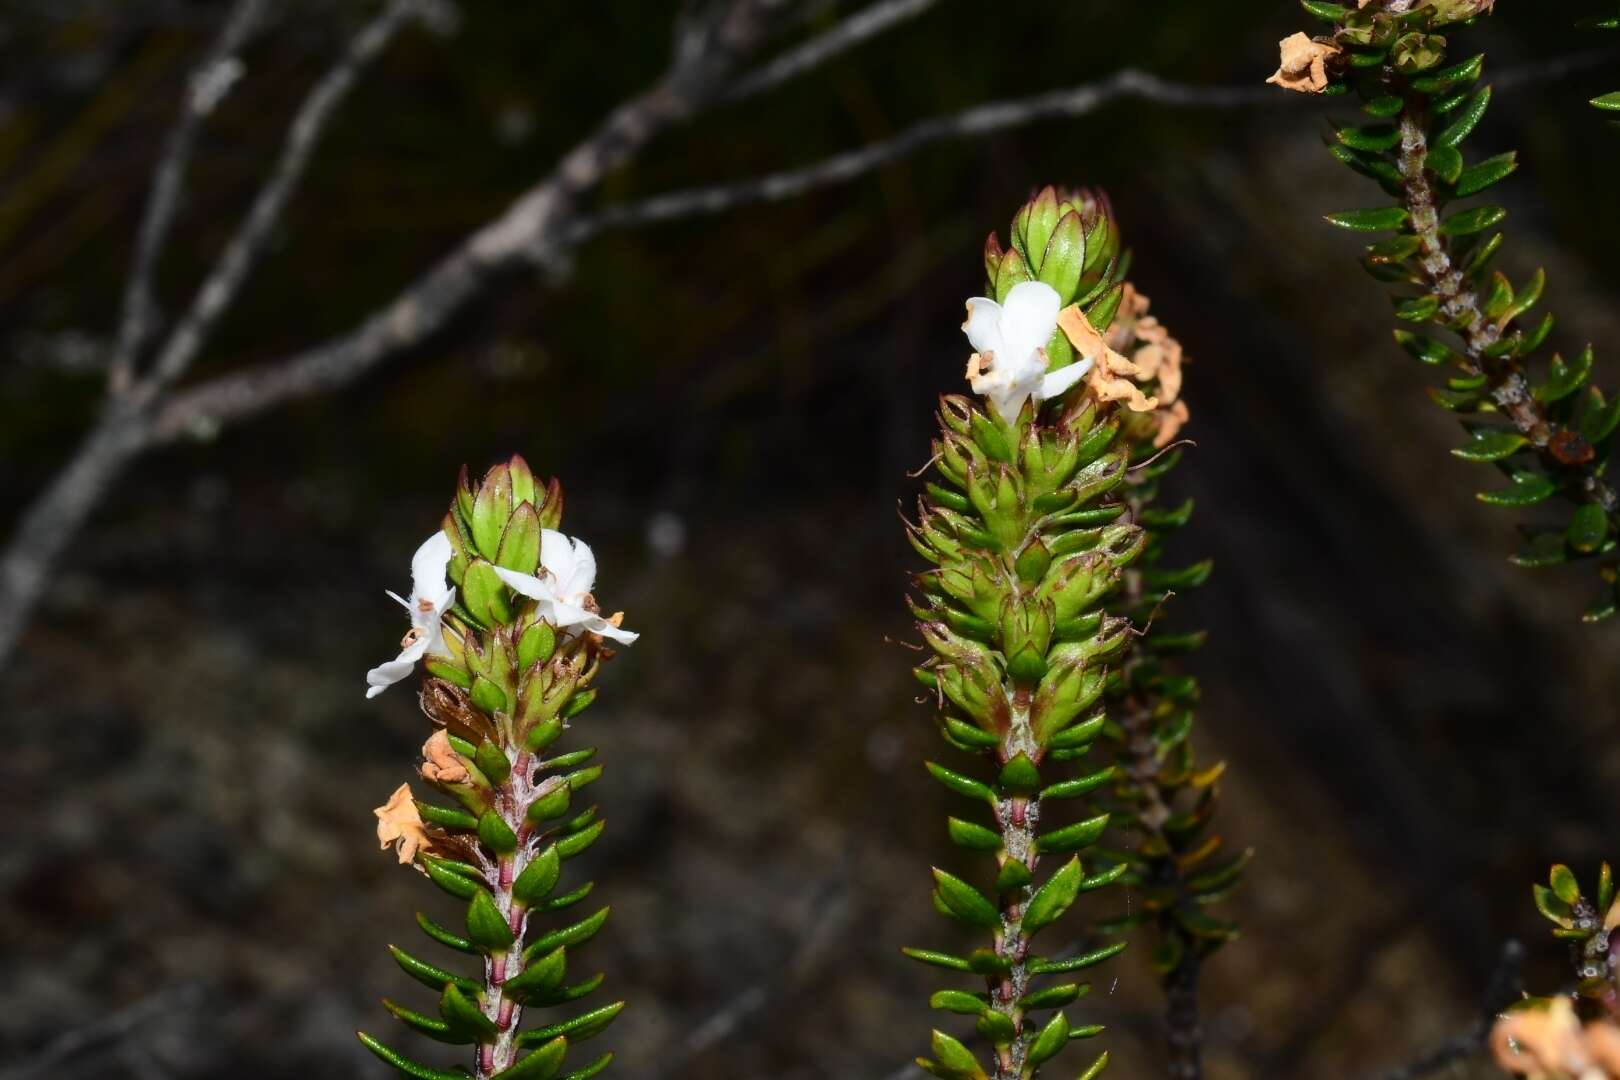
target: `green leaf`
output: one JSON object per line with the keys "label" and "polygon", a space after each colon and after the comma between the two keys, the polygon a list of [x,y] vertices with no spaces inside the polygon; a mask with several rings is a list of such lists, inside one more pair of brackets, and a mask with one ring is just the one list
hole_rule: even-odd
{"label": "green leaf", "polygon": [[1070,1028],[1065,1015],[1060,1011],[1041,1029],[1029,1049],[1026,1061],[1032,1064],[1038,1065],[1052,1058],[1066,1045],[1069,1038]]}
{"label": "green leaf", "polygon": [[364,1032],[356,1032],[357,1037],[361,1043],[377,1057],[403,1074],[416,1080],[465,1080],[471,1075],[462,1069],[448,1070],[435,1069],[405,1057]]}
{"label": "green leaf", "polygon": [[1508,212],[1500,206],[1486,205],[1459,212],[1445,219],[1439,227],[1439,233],[1444,236],[1457,237],[1474,235],[1492,228],[1506,218]]}
{"label": "green leaf", "polygon": [[1370,152],[1384,152],[1395,148],[1400,142],[1400,129],[1393,125],[1382,124],[1363,127],[1348,126],[1337,129],[1336,136],[1341,143],[1355,150]]}
{"label": "green leaf", "polygon": [[949,873],[936,867],[932,870],[936,885],[936,893],[948,911],[963,922],[983,927],[999,926],[1000,914],[995,905],[971,885]]}
{"label": "green leaf", "polygon": [[1117,955],[1127,947],[1128,942],[1120,941],[1064,959],[1048,959],[1036,957],[1028,963],[1028,969],[1032,975],[1059,974],[1082,970],[1099,964]]}
{"label": "green leaf", "polygon": [[485,846],[500,855],[508,854],[517,849],[517,836],[506,822],[494,810],[484,812],[479,820],[478,827],[479,838]]}
{"label": "green leaf", "polygon": [[1394,206],[1388,207],[1352,210],[1326,215],[1325,220],[1336,226],[1357,232],[1371,232],[1398,229],[1405,225],[1409,219],[1409,212],[1403,207]]}
{"label": "green leaf", "polygon": [[1004,765],[998,777],[998,782],[1003,789],[1014,794],[1031,794],[1040,787],[1041,781],[1038,770],[1025,752],[1021,751]]}
{"label": "green leaf", "polygon": [[1455,181],[1454,190],[1457,197],[1467,197],[1483,191],[1515,172],[1518,166],[1516,151],[1511,151],[1481,161],[1462,170]]}
{"label": "green leaf", "polygon": [[935,1029],[932,1033],[931,1044],[931,1051],[940,1064],[954,1075],[978,1079],[985,1077],[985,1072],[971,1053],[960,1041],[941,1031]]}
{"label": "green leaf", "polygon": [[525,574],[534,574],[538,567],[541,543],[541,528],[537,511],[531,503],[523,503],[514,511],[503,532],[494,561],[495,565]]}
{"label": "green leaf", "polygon": [[504,951],[512,945],[515,938],[506,917],[500,912],[488,890],[478,888],[470,900],[466,917],[469,939],[480,946],[495,952]]}
{"label": "green leaf", "polygon": [[906,947],[901,950],[904,955],[919,962],[955,972],[969,973],[973,970],[967,959],[935,951]]}
{"label": "green leaf", "polygon": [[1581,899],[1581,891],[1576,876],[1568,866],[1563,864],[1556,864],[1551,867],[1549,874],[1549,884],[1555,896],[1565,904],[1572,907]]}
{"label": "green leaf", "polygon": [[603,926],[609,917],[611,909],[604,907],[591,916],[567,927],[548,933],[527,947],[525,951],[525,963],[536,956],[546,953],[560,946],[575,949],[591,940]]}
{"label": "green leaf", "polygon": [[476,1037],[471,1033],[451,1025],[442,1019],[426,1015],[385,998],[382,1003],[394,1018],[415,1031],[441,1042],[453,1045],[465,1045],[476,1041]]}
{"label": "green leaf", "polygon": [[1041,792],[1041,800],[1057,800],[1081,797],[1114,779],[1118,770],[1113,766],[1108,766],[1097,772],[1081,777],[1053,784]]}
{"label": "green leaf", "polygon": [[1432,141],[1432,146],[1445,147],[1453,147],[1458,145],[1470,135],[1487,110],[1491,101],[1492,91],[1488,85],[1471,96],[1453,121],[1436,135]]}
{"label": "green leaf", "polygon": [[1590,553],[1598,550],[1607,538],[1609,524],[1607,515],[1602,506],[1592,503],[1586,503],[1577,508],[1568,527],[1567,536],[1569,545],[1579,552]]}
{"label": "green leaf", "polygon": [[1107,812],[1042,835],[1037,839],[1037,849],[1043,853],[1062,853],[1074,851],[1094,843],[1106,829],[1110,819]]}
{"label": "green leaf", "polygon": [[1590,100],[1591,105],[1601,110],[1610,111],[1620,111],[1620,91],[1606,93]]}
{"label": "green leaf", "polygon": [[435,941],[449,948],[465,953],[479,955],[479,950],[471,941],[453,934],[419,911],[416,916],[417,924],[424,934]]}
{"label": "green leaf", "polygon": [[461,603],[473,617],[485,626],[495,626],[509,622],[511,615],[507,600],[507,586],[496,575],[492,564],[480,558],[472,561],[465,572],[459,596]]}
{"label": "green leaf", "polygon": [[478,881],[452,870],[448,862],[431,856],[420,856],[419,861],[423,866],[431,880],[447,893],[462,899],[470,899],[481,887]]}
{"label": "green leaf", "polygon": [[571,804],[572,790],[564,781],[552,790],[536,798],[526,812],[526,820],[537,823],[558,818],[567,813]]}
{"label": "green leaf", "polygon": [[556,844],[551,844],[534,857],[517,877],[512,886],[513,898],[527,906],[550,893],[559,881],[561,872],[561,860]]}
{"label": "green leaf", "polygon": [[442,828],[458,830],[476,830],[479,818],[462,810],[437,806],[417,800],[416,804],[420,815],[426,823]]}
{"label": "green leaf", "polygon": [[1431,338],[1405,330],[1395,330],[1394,335],[1396,340],[1405,351],[1425,364],[1436,365],[1448,362],[1456,362],[1462,359],[1460,355],[1446,345]]}
{"label": "green leaf", "polygon": [[587,1080],[601,1073],[612,1061],[615,1055],[611,1052],[603,1054],[583,1068],[563,1075],[559,1080]]}
{"label": "green leaf", "polygon": [[511,487],[508,468],[497,465],[486,474],[475,497],[470,522],[473,542],[485,558],[494,559],[505,527],[512,510]]}
{"label": "green leaf", "polygon": [[1584,440],[1595,445],[1600,443],[1610,435],[1620,423],[1620,396],[1606,403],[1600,391],[1594,387],[1589,389],[1588,407],[1581,419],[1579,426],[1579,433]]}
{"label": "green leaf", "polygon": [[556,640],[556,632],[550,623],[542,621],[531,624],[523,631],[518,643],[518,666],[520,671],[527,672],[537,663],[549,661],[555,650]]}
{"label": "green leaf", "polygon": [[524,1033],[517,1038],[520,1046],[529,1046],[544,1043],[559,1035],[566,1036],[572,1046],[591,1038],[605,1030],[626,1006],[623,1000],[593,1010],[567,1021]]}
{"label": "green leaf", "polygon": [[1494,462],[1508,457],[1528,445],[1528,440],[1517,432],[1505,429],[1482,429],[1473,433],[1471,441],[1467,445],[1451,450],[1452,455],[1467,461],[1478,462]]}
{"label": "green leaf", "polygon": [[1460,85],[1476,81],[1483,71],[1484,54],[1479,54],[1454,66],[1436,71],[1412,81],[1412,87],[1419,92],[1432,95],[1444,93]]}
{"label": "green leaf", "polygon": [[982,996],[955,990],[941,990],[930,996],[930,1007],[963,1015],[977,1015],[988,1008],[986,1000]]}
{"label": "green leaf", "polygon": [[1511,474],[1511,487],[1477,494],[1477,499],[1490,505],[1519,508],[1534,505],[1545,500],[1557,492],[1559,486],[1543,474],[1526,471]]}
{"label": "green leaf", "polygon": [[388,950],[399,965],[409,976],[436,991],[441,991],[445,985],[453,983],[470,993],[477,993],[480,987],[471,980],[454,974],[422,961],[394,945],[389,944]]}
{"label": "green leaf", "polygon": [[1436,176],[1447,184],[1455,184],[1462,172],[1464,164],[1461,152],[1452,146],[1443,146],[1432,149],[1427,156],[1426,165]]}
{"label": "green leaf", "polygon": [[562,1065],[568,1046],[567,1037],[558,1036],[535,1050],[512,1066],[495,1074],[492,1080],[550,1080]]}
{"label": "green leaf", "polygon": [[477,746],[474,756],[474,761],[478,768],[492,784],[497,785],[504,783],[510,773],[510,764],[504,752],[491,741],[486,739]]}
{"label": "green leaf", "polygon": [[947,823],[949,836],[953,842],[965,848],[987,852],[1000,850],[1002,843],[1000,835],[994,831],[981,825],[950,816]]}
{"label": "green leaf", "polygon": [[544,997],[553,993],[562,983],[566,975],[567,962],[566,947],[559,947],[529,962],[523,972],[505,984],[506,993],[518,1000],[527,1001]]}
{"label": "green leaf", "polygon": [[944,786],[960,795],[994,804],[995,800],[994,794],[988,786],[978,781],[932,762],[925,762],[926,767],[932,776]]}
{"label": "green leaf", "polygon": [[598,822],[557,842],[556,847],[561,858],[565,860],[580,854],[593,844],[600,836],[606,825],[605,821]]}
{"label": "green leaf", "polygon": [[1567,363],[1556,355],[1550,364],[1547,381],[1533,392],[1536,399],[1545,404],[1551,404],[1569,396],[1585,384],[1591,373],[1594,361],[1593,349],[1589,346],[1572,362]]}
{"label": "green leaf", "polygon": [[454,984],[446,986],[440,998],[439,1007],[444,1019],[453,1027],[486,1038],[494,1036],[498,1030],[493,1021],[483,1015],[477,1005],[459,990]]}
{"label": "green leaf", "polygon": [[1323,0],[1301,0],[1301,6],[1309,14],[1326,22],[1336,24],[1343,22],[1350,15],[1350,9],[1340,4],[1327,2]]}
{"label": "green leaf", "polygon": [[1059,1008],[1072,1003],[1088,991],[1089,987],[1074,983],[1067,983],[1031,993],[1018,1000],[1018,1007],[1027,1012],[1044,1009]]}
{"label": "green leaf", "polygon": [[1057,871],[1030,898],[1021,923],[1027,935],[1032,935],[1054,922],[1064,914],[1077,898],[1084,874],[1079,858],[1072,858]]}

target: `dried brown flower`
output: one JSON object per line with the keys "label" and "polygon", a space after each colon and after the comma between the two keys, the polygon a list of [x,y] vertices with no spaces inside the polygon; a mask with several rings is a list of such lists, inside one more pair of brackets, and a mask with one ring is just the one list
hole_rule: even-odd
{"label": "dried brown flower", "polygon": [[463,762],[450,745],[447,732],[440,728],[423,745],[422,752],[425,759],[421,767],[421,776],[430,781],[448,784],[463,782],[469,778],[469,774]]}
{"label": "dried brown flower", "polygon": [[1514,1074],[1537,1077],[1554,1076],[1575,1078],[1579,1080],[1620,1080],[1620,1030],[1611,1023],[1599,1021],[1583,1027],[1568,997],[1557,997],[1544,1008],[1530,1008],[1513,1011],[1498,1020],[1491,1032],[1490,1046],[1498,1065]]}
{"label": "dried brown flower", "polygon": [[1280,65],[1278,71],[1266,81],[1287,90],[1303,93],[1322,93],[1329,84],[1327,62],[1341,53],[1342,49],[1336,44],[1314,40],[1301,31],[1280,42]]}
{"label": "dried brown flower", "polygon": [[1084,378],[1095,399],[1103,402],[1122,401],[1133,411],[1150,412],[1158,407],[1158,399],[1146,397],[1133,379],[1144,378],[1142,370],[1136,363],[1115,351],[1092,325],[1077,305],[1072,305],[1059,314],[1058,324],[1080,355],[1092,359],[1094,363]]}
{"label": "dried brown flower", "polygon": [[373,811],[378,819],[377,833],[381,848],[386,849],[391,845],[395,846],[400,865],[413,864],[418,853],[430,851],[432,844],[419,813],[408,784],[402,784],[393,793],[385,804]]}

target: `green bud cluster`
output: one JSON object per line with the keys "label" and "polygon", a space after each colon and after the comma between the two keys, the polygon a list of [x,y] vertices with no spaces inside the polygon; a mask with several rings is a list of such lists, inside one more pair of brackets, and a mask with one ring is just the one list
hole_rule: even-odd
{"label": "green bud cluster", "polygon": [[1586,1003],[1591,1014],[1620,1017],[1620,950],[1620,929],[1613,924],[1620,918],[1620,909],[1616,908],[1616,886],[1609,864],[1605,863],[1600,868],[1596,889],[1589,893],[1583,891],[1574,872],[1566,865],[1556,864],[1550,869],[1548,885],[1533,884],[1532,891],[1537,910],[1553,925],[1552,933],[1555,938],[1568,942],[1576,980],[1576,996]]}
{"label": "green bud cluster", "polygon": [[[1131,624],[1106,609],[1148,539],[1117,494],[1126,477],[1129,448],[1120,444],[1114,405],[1099,405],[1078,389],[1008,422],[976,400],[954,394],[941,399],[933,466],[909,539],[932,568],[916,576],[912,610],[932,656],[915,674],[938,699],[940,733],[951,747],[981,761],[982,775],[931,761],[926,768],[944,787],[977,805],[979,820],[950,817],[947,833],[957,845],[994,859],[994,884],[986,891],[943,869],[934,870],[934,904],[945,917],[988,932],[991,941],[965,955],[922,949],[905,950],[914,959],[983,981],[983,993],[949,988],[932,996],[934,1007],[970,1017],[994,1056],[988,1070],[958,1038],[937,1030],[922,1067],[933,1075],[957,1080],[1030,1078],[1072,1041],[1098,1035],[1101,1026],[1071,1024],[1063,1011],[1089,988],[1068,979],[1038,987],[1049,976],[1070,976],[1118,953],[1123,942],[1077,955],[1038,955],[1033,939],[1060,919],[1082,894],[1115,883],[1128,867],[1087,868],[1078,854],[1095,846],[1110,822],[1094,798],[1115,776],[1111,766],[1061,778],[1059,766],[1085,758],[1107,723],[1101,703],[1113,667],[1127,654]],[[1105,200],[1089,193],[1062,196],[1049,187],[1018,212],[1007,251],[993,237],[985,252],[990,295],[1000,301],[1019,280],[1042,280],[1057,290],[1064,304],[1079,302],[1093,326],[1106,329],[1121,301],[1119,237]],[[1046,855],[1067,857],[1043,882],[1037,878]],[[1049,351],[1053,369],[1070,359],[1065,343]],[[1108,1063],[1104,1052],[1082,1075],[1095,1078]],[[1066,811],[1071,822],[1055,826],[1049,817]]]}
{"label": "green bud cluster", "polygon": [[596,1007],[533,1030],[519,1031],[524,1008],[563,1006],[594,992],[603,975],[570,981],[570,960],[601,929],[609,914],[607,907],[542,932],[535,917],[568,912],[590,895],[592,882],[561,890],[565,862],[589,849],[605,828],[594,806],[579,806],[576,796],[602,774],[593,747],[552,753],[571,721],[593,702],[593,679],[612,652],[596,634],[562,632],[542,615],[541,605],[514,592],[493,572],[496,566],[531,575],[539,568],[542,531],[560,526],[564,498],[557,482],[541,485],[521,457],[514,457],[473,482],[463,468],[454,501],[442,524],[454,551],[447,572],[457,591],[455,607],[443,617],[446,655],[429,656],[420,706],[447,743],[430,756],[422,776],[450,805],[418,801],[424,841],[415,863],[437,887],[466,904],[464,927],[448,928],[419,913],[416,923],[433,942],[477,961],[482,970],[470,978],[391,947],[404,972],[439,995],[436,1016],[387,1000],[385,1007],[409,1028],[442,1042],[473,1047],[474,1071],[436,1069],[405,1057],[363,1032],[360,1041],[402,1074],[422,1080],[476,1077],[480,1080],[584,1080],[605,1070],[613,1055],[604,1054],[562,1075],[569,1048],[602,1032],[623,1009],[623,1001]]}
{"label": "green bud cluster", "polygon": [[1409,355],[1427,365],[1456,372],[1429,394],[1438,405],[1458,415],[1469,438],[1453,455],[1494,468],[1508,483],[1477,495],[1486,504],[1520,510],[1560,498],[1568,508],[1556,527],[1524,527],[1527,541],[1511,561],[1531,569],[1581,561],[1596,568],[1603,591],[1584,615],[1588,621],[1606,620],[1620,610],[1619,495],[1606,477],[1620,427],[1620,402],[1590,383],[1594,358],[1590,346],[1570,361],[1556,354],[1544,366],[1531,360],[1553,331],[1553,316],[1531,319],[1546,282],[1541,269],[1517,286],[1493,267],[1507,210],[1487,202],[1453,210],[1452,205],[1481,194],[1516,171],[1514,151],[1468,162],[1463,147],[1491,103],[1492,89],[1480,83],[1485,64],[1482,54],[1455,63],[1445,28],[1463,25],[1491,10],[1491,0],[1430,0],[1407,9],[1382,0],[1356,10],[1344,5],[1304,0],[1304,9],[1333,27],[1317,44],[1328,51],[1329,94],[1357,93],[1371,122],[1338,126],[1330,150],[1343,164],[1375,181],[1396,203],[1329,215],[1328,221],[1350,231],[1393,234],[1367,247],[1365,266],[1375,278],[1393,287],[1396,317],[1410,325],[1394,335]]}

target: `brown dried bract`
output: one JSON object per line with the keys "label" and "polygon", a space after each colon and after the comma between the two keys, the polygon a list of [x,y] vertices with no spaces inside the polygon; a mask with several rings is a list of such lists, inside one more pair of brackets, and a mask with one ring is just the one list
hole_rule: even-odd
{"label": "brown dried bract", "polygon": [[1567,430],[1561,430],[1552,436],[1547,447],[1555,458],[1563,464],[1572,466],[1587,464],[1595,458],[1595,448],[1578,434]]}
{"label": "brown dried bract", "polygon": [[1322,93],[1329,84],[1327,63],[1344,51],[1336,44],[1314,40],[1301,31],[1280,42],[1280,65],[1278,71],[1266,81],[1281,88],[1302,93]]}
{"label": "brown dried bract", "polygon": [[426,853],[431,849],[432,843],[417,808],[408,784],[401,784],[382,807],[376,808],[374,812],[378,820],[377,833],[381,848],[395,846],[400,865],[414,864],[418,852]]}
{"label": "brown dried bract", "polygon": [[493,740],[497,739],[497,734],[487,718],[472,705],[466,693],[458,687],[444,680],[435,678],[425,682],[419,695],[419,702],[423,711],[435,724],[468,741],[476,744],[487,738]]}
{"label": "brown dried bract", "polygon": [[421,774],[424,779],[439,783],[450,784],[464,782],[469,779],[469,773],[461,759],[450,745],[447,732],[441,729],[435,732],[423,746],[422,751],[425,759],[421,767]]}
{"label": "brown dried bract", "polygon": [[1156,419],[1159,425],[1152,443],[1157,449],[1172,443],[1190,417],[1188,407],[1180,399],[1183,382],[1183,365],[1187,360],[1181,345],[1155,317],[1149,314],[1151,300],[1128,282],[1123,286],[1120,308],[1107,334],[1108,343],[1119,352],[1130,354],[1142,377],[1155,381]]}
{"label": "brown dried bract", "polygon": [[1133,411],[1150,412],[1159,406],[1157,399],[1147,397],[1133,380],[1147,377],[1138,365],[1110,347],[1104,338],[1093,326],[1076,304],[1059,313],[1059,326],[1080,355],[1093,360],[1093,365],[1084,378],[1093,396],[1103,402],[1120,401]]}

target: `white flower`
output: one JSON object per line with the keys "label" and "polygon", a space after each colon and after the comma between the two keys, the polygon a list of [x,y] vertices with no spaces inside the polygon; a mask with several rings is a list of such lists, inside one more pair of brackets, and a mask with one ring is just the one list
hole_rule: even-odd
{"label": "white flower", "polygon": [[442,616],[454,604],[455,590],[447,581],[447,571],[453,552],[449,536],[440,530],[419,546],[412,560],[412,594],[409,601],[392,592],[387,593],[407,609],[412,626],[402,641],[399,657],[367,671],[368,699],[376,696],[389,686],[409,676],[419,660],[426,655],[447,655],[441,624]]}
{"label": "white flower", "polygon": [[1008,422],[1016,420],[1026,400],[1033,397],[1037,403],[1056,397],[1071,387],[1092,367],[1092,359],[1083,359],[1049,374],[1045,346],[1057,327],[1061,298],[1053,288],[1041,282],[1025,281],[1010,289],[1004,305],[980,296],[967,300],[968,318],[962,327],[976,351],[969,363],[967,375],[974,392],[988,397],[995,411]]}
{"label": "white flower", "polygon": [[622,629],[615,620],[604,618],[597,612],[590,594],[596,573],[596,561],[590,547],[582,541],[570,539],[560,531],[542,530],[539,576],[496,567],[495,572],[509,586],[522,595],[540,602],[540,614],[561,629],[577,626],[585,630],[626,644],[634,642],[640,635]]}

